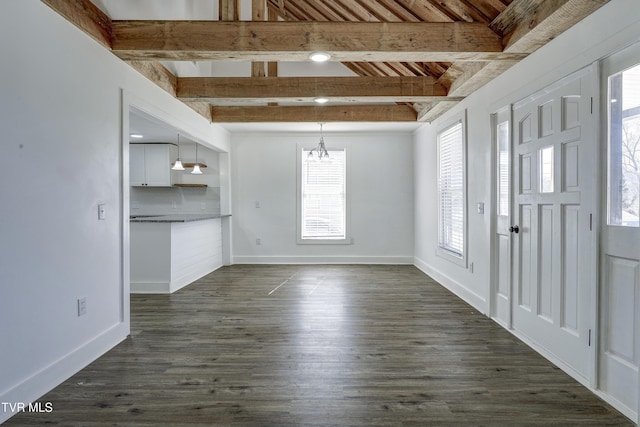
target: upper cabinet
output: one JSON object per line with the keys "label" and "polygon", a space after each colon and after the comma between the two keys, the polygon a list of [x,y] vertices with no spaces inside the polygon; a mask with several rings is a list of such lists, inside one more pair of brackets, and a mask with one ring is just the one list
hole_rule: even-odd
{"label": "upper cabinet", "polygon": [[170,144],[130,144],[129,159],[130,157],[130,186],[137,186],[162,187],[169,187],[173,184],[172,180],[171,163],[175,156],[173,152],[174,145]]}

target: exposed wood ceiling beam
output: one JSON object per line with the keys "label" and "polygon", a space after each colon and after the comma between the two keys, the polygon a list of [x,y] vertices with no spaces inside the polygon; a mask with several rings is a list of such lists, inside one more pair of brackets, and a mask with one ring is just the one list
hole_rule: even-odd
{"label": "exposed wood ceiling beam", "polygon": [[89,0],[41,0],[46,4],[70,22],[82,30],[104,46],[110,49],[112,44],[112,20]]}
{"label": "exposed wood ceiling beam", "polygon": [[431,77],[377,77],[365,76],[365,77],[271,77],[178,78],[176,96],[184,101],[211,101],[224,102],[240,100],[277,102],[310,101],[317,97],[327,97],[333,101],[351,102],[355,101],[376,102],[415,102],[432,100],[447,97],[447,89],[439,84]]}
{"label": "exposed wood ceiling beam", "polygon": [[[252,21],[264,21],[266,17],[266,0],[252,0]],[[265,62],[260,61],[258,62],[252,62],[251,66],[252,68],[252,77],[264,77],[266,74],[265,66]]]}
{"label": "exposed wood ceiling beam", "polygon": [[540,5],[545,0],[514,0],[490,23],[490,27],[498,34],[503,36],[513,31],[516,25],[521,21],[524,16],[528,16],[530,12]]}
{"label": "exposed wood ceiling beam", "polygon": [[175,97],[177,92],[177,87],[178,81],[177,77],[159,62],[155,61],[125,61],[144,76]]}
{"label": "exposed wood ceiling beam", "polygon": [[461,99],[469,95],[518,62],[501,61],[499,62],[464,62],[454,63],[437,81],[442,85],[449,88],[447,99],[437,102],[433,101],[417,105],[418,111],[418,121],[431,122],[446,112],[458,103],[456,99]]}
{"label": "exposed wood ceiling beam", "polygon": [[521,52],[532,53],[587,16],[595,11],[603,5],[609,2],[609,0],[545,0],[533,8],[529,8],[526,14],[519,16],[518,22],[514,25],[512,30],[509,34],[505,34],[505,52]]}
{"label": "exposed wood ceiling beam", "polygon": [[[267,0],[270,20],[300,14],[298,19],[335,20],[351,19],[347,13],[356,13],[355,20],[377,19],[413,21],[412,17],[429,21],[465,20],[478,22],[283,22],[151,21],[113,21],[89,0],[40,0],[123,59],[133,59],[128,63],[172,95],[183,95],[186,104],[210,120],[217,113],[216,121],[238,121],[228,119],[240,117],[245,121],[306,121],[357,120],[365,121],[414,120],[429,121],[433,120],[471,93],[609,1],[605,0],[496,0],[476,5],[468,0],[456,2],[423,2],[416,5],[413,0],[383,0],[373,5],[358,0],[356,9],[348,11],[337,8],[336,4],[312,1],[289,3],[279,0]],[[300,86],[270,88],[268,84],[255,88],[252,96],[242,97],[244,88],[238,87],[236,93],[223,95],[219,83],[206,83],[204,92],[183,93],[180,81],[156,60],[202,60],[213,59],[269,61],[269,77],[277,75],[275,61],[306,60],[308,53],[315,50],[332,52],[332,60],[351,63],[351,68],[359,73],[390,76],[415,73],[415,65],[424,64],[426,72],[440,77],[438,81],[429,83],[432,94],[424,87],[407,92],[396,82],[388,81],[386,85],[370,84],[368,90],[336,85],[337,82],[324,82],[326,88],[335,85],[333,100],[414,102],[415,111],[404,105],[327,106],[317,107],[212,107],[205,100],[212,99],[214,103],[226,100],[278,101],[305,100],[318,95],[322,87]],[[238,0],[220,0],[220,10],[230,19],[236,19]],[[256,0],[255,17],[265,13],[263,0]],[[264,64],[254,66],[254,76],[264,77]],[[443,65],[442,71],[429,70],[438,63]],[[488,19],[501,10],[500,14],[487,26]],[[286,9],[297,4],[307,9]]]}
{"label": "exposed wood ceiling beam", "polygon": [[[107,48],[111,50],[112,38],[112,20],[89,0],[41,0],[66,19]],[[131,66],[148,79],[170,94],[175,97],[177,84],[177,78],[158,61],[125,61]],[[185,104],[211,122],[211,112],[210,105],[205,102],[185,102]]]}
{"label": "exposed wood ceiling beam", "polygon": [[509,68],[517,63],[517,61],[501,61],[499,62],[459,62],[454,64],[438,79],[438,83],[447,88],[449,97],[465,97],[469,95]]}
{"label": "exposed wood ceiling beam", "polygon": [[432,62],[494,60],[521,60],[524,56],[516,52],[503,53],[502,39],[484,24],[455,22],[449,23],[399,22],[391,23],[369,22],[270,22],[170,21],[113,21],[113,53],[124,59],[193,60],[257,60],[306,61],[310,52],[320,50],[330,52],[334,61],[351,62],[357,61]]}
{"label": "exposed wood ceiling beam", "polygon": [[239,20],[240,12],[240,2],[237,0],[219,0],[219,21],[235,21]]}
{"label": "exposed wood ceiling beam", "polygon": [[[175,97],[177,92],[178,78],[174,75],[158,61],[125,61],[131,66],[148,79],[170,94]],[[211,113],[209,102],[194,101],[182,101],[188,106],[211,122]]]}
{"label": "exposed wood ceiling beam", "polygon": [[333,122],[337,121],[370,122],[393,122],[404,121],[415,122],[417,117],[416,111],[412,107],[401,105],[358,105],[356,106],[322,106],[318,107],[276,106],[222,107],[212,107],[212,121],[221,123],[232,122]]}
{"label": "exposed wood ceiling beam", "polygon": [[[510,31],[504,36],[505,46],[505,52],[531,53],[539,48],[608,2],[610,0],[515,0],[489,25],[498,32]],[[449,88],[449,96],[466,96],[503,73],[507,69],[514,65],[518,61],[495,61],[484,66],[472,65],[467,66],[471,68],[477,68],[475,73],[468,70],[455,77],[451,76],[465,67],[462,63],[454,63],[450,69],[441,77],[440,83]],[[449,101],[433,102],[422,103],[417,106],[419,121],[432,121],[454,106],[456,102]],[[447,79],[451,80],[448,85]]]}
{"label": "exposed wood ceiling beam", "polygon": [[417,114],[417,121],[424,122],[432,122],[446,112],[455,106],[460,101],[443,101],[441,102],[427,103],[420,106],[420,110]]}

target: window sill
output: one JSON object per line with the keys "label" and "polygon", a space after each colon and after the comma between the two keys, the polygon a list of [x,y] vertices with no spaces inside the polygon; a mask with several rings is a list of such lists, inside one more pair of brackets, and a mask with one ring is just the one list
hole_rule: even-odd
{"label": "window sill", "polygon": [[348,245],[352,244],[351,238],[341,239],[301,239],[300,237],[297,241],[297,245]]}

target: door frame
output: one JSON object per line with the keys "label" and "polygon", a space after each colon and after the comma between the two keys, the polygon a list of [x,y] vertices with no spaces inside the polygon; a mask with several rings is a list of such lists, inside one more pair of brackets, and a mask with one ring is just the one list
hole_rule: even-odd
{"label": "door frame", "polygon": [[600,325],[600,259],[600,237],[602,230],[602,187],[601,183],[603,175],[602,164],[602,141],[601,137],[602,127],[600,104],[602,97],[600,88],[601,72],[600,61],[596,60],[589,67],[592,75],[590,92],[591,96],[591,134],[594,139],[595,155],[589,158],[592,173],[590,185],[592,190],[591,237],[592,241],[591,250],[591,256],[595,261],[591,266],[589,275],[590,297],[590,306],[589,311],[591,315],[589,320],[590,342],[589,364],[590,368],[588,379],[592,389],[596,389],[598,385],[598,364]]}
{"label": "door frame", "polygon": [[[597,136],[599,140],[599,160],[598,164],[599,180],[598,190],[599,196],[599,209],[597,213],[597,218],[598,242],[598,287],[596,296],[598,300],[597,311],[597,330],[602,332],[597,334],[595,338],[596,352],[594,359],[595,371],[596,375],[593,384],[596,394],[609,403],[640,426],[640,373],[638,374],[637,397],[637,404],[635,413],[601,388],[600,379],[600,359],[604,341],[607,337],[604,325],[605,305],[605,299],[607,266],[606,261],[606,227],[608,227],[608,184],[609,152],[608,103],[609,99],[608,86],[608,79],[612,69],[622,70],[626,67],[635,66],[640,60],[640,42],[636,42],[612,52],[596,61],[598,68],[597,97],[594,101],[594,115],[597,114]],[[640,341],[640,337],[636,331],[636,340]]]}

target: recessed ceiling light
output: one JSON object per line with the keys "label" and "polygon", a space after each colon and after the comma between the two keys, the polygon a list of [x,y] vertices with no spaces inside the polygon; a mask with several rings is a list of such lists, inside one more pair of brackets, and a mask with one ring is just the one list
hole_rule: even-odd
{"label": "recessed ceiling light", "polygon": [[316,97],[315,99],[314,97],[314,102],[318,103],[319,104],[324,104],[328,102],[329,100],[328,98],[324,97]]}
{"label": "recessed ceiling light", "polygon": [[145,136],[141,134],[137,134],[134,133],[130,134],[131,139],[132,138],[139,139],[144,137]]}
{"label": "recessed ceiling light", "polygon": [[309,55],[309,59],[315,62],[324,62],[328,61],[331,57],[329,53],[325,52],[314,52]]}

